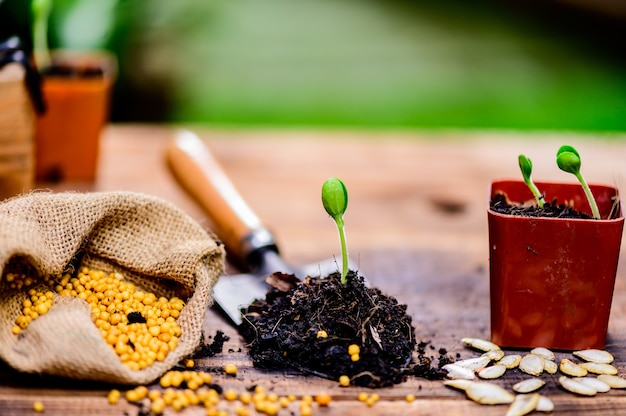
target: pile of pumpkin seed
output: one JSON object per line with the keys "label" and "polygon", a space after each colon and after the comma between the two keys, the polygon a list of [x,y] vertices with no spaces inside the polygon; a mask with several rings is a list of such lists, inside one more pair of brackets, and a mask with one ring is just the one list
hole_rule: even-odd
{"label": "pile of pumpkin seed", "polygon": [[[583,396],[594,396],[598,393],[608,392],[611,388],[626,389],[626,379],[619,376],[617,368],[612,365],[614,358],[609,352],[597,349],[580,350],[572,353],[574,359],[562,358],[557,365],[555,355],[551,350],[541,347],[534,348],[524,355],[507,354],[495,343],[480,338],[462,338],[462,343],[466,346],[483,353],[478,357],[466,359],[447,364],[443,368],[447,373],[447,380],[443,381],[446,386],[464,391],[468,398],[478,403],[492,405],[508,403],[509,407],[506,416],[522,416],[534,411],[547,412],[554,410],[554,403],[547,397],[536,392],[547,383],[539,377],[544,373],[554,375],[560,372],[559,383],[564,390]],[[506,371],[515,368],[530,376],[512,386],[513,393],[494,383],[485,380],[496,379],[504,375]]]}

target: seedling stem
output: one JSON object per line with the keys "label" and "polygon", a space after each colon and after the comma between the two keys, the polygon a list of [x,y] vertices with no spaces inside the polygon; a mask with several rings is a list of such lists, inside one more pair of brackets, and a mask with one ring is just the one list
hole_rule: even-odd
{"label": "seedling stem", "polygon": [[330,178],[324,182],[322,189],[322,199],[323,205],[326,211],[336,223],[338,229],[340,240],[342,255],[342,264],[341,281],[343,284],[347,283],[347,276],[349,267],[347,246],[346,241],[343,216],[347,208],[348,200],[348,194],[344,183],[339,178]]}

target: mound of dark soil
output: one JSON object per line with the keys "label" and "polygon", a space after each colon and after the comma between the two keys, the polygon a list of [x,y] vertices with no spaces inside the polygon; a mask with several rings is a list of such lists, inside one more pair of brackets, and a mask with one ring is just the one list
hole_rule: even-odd
{"label": "mound of dark soil", "polygon": [[590,215],[578,211],[566,204],[558,204],[556,200],[549,202],[545,202],[543,207],[532,205],[515,204],[510,202],[505,194],[499,193],[494,196],[490,202],[490,209],[501,214],[531,217],[567,218],[572,219],[593,219]]}
{"label": "mound of dark soil", "polygon": [[[249,352],[256,367],[278,369],[290,368],[329,379],[338,380],[341,375],[349,376],[352,385],[371,387],[382,387],[402,382],[406,377],[416,343],[411,317],[406,314],[406,305],[399,304],[395,298],[382,294],[379,289],[367,287],[362,277],[350,271],[347,284],[341,284],[339,272],[324,279],[308,278],[301,282],[292,275],[276,274],[272,276],[275,288],[270,289],[265,300],[256,301],[243,310],[244,320],[238,329],[249,345]],[[353,343],[360,347],[359,359],[354,362],[348,352],[348,348]]]}

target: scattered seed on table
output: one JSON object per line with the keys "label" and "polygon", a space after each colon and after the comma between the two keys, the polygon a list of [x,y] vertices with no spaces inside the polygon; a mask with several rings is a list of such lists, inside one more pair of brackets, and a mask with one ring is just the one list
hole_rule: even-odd
{"label": "scattered seed on table", "polygon": [[504,356],[504,352],[500,349],[493,349],[495,350],[491,350],[484,353],[483,354],[484,357],[488,357],[491,361],[497,361],[501,360]]}
{"label": "scattered seed on table", "polygon": [[509,407],[505,416],[523,416],[535,410],[540,399],[540,395],[536,393],[517,395],[514,400]]}
{"label": "scattered seed on table", "polygon": [[558,364],[554,361],[548,360],[544,360],[544,371],[552,375],[556,374],[558,370]]}
{"label": "scattered seed on table", "polygon": [[39,401],[35,401],[33,404],[33,410],[38,413],[40,413],[44,412],[45,408],[43,402]]}
{"label": "scattered seed on table", "polygon": [[595,349],[588,349],[586,350],[574,351],[573,355],[585,361],[590,362],[609,364],[614,361],[614,357],[608,352],[603,350]]}
{"label": "scattered seed on table", "polygon": [[559,382],[563,388],[573,393],[586,396],[596,396],[596,390],[572,378],[566,376],[562,376],[559,378]]}
{"label": "scattered seed on table", "polygon": [[543,373],[544,367],[544,359],[536,355],[532,354],[528,354],[523,356],[520,362],[519,367],[520,370],[528,374],[535,376],[539,376]]}
{"label": "scattered seed on table", "polygon": [[473,381],[465,379],[453,379],[451,380],[444,380],[443,383],[446,386],[454,388],[465,391],[469,388],[469,387],[473,382]]}
{"label": "scattered seed on table", "polygon": [[470,347],[484,352],[501,349],[498,345],[490,341],[482,339],[466,337],[461,339],[461,342]]}
{"label": "scattered seed on table", "polygon": [[515,396],[496,384],[485,382],[473,382],[465,391],[467,396],[474,401],[481,404],[508,404],[513,402]]}
{"label": "scattered seed on table", "polygon": [[554,361],[555,357],[554,353],[550,350],[546,348],[542,347],[536,347],[538,348],[534,348],[530,351],[530,355],[531,354],[537,355],[546,360],[549,360]]}
{"label": "scattered seed on table", "polygon": [[472,380],[476,377],[474,371],[458,365],[454,364],[447,364],[442,367],[443,370],[447,372],[447,377],[451,379],[461,379]]}
{"label": "scattered seed on table", "polygon": [[599,393],[603,393],[607,392],[612,388],[608,384],[594,377],[586,376],[584,377],[576,378],[575,380],[580,382],[594,389]]}
{"label": "scattered seed on table", "polygon": [[478,371],[478,376],[483,379],[495,379],[500,377],[504,375],[507,369],[505,366],[497,364],[495,365],[483,368]]}
{"label": "scattered seed on table", "polygon": [[486,356],[479,356],[481,357],[472,358],[458,361],[454,362],[454,366],[455,365],[465,368],[469,370],[476,371],[485,368],[490,363],[491,359]]}
{"label": "scattered seed on table", "polygon": [[537,405],[535,410],[537,411],[549,413],[553,411],[554,409],[554,404],[551,399],[545,396],[542,395],[541,394]]}
{"label": "scattered seed on table", "polygon": [[575,363],[567,358],[563,358],[560,363],[559,370],[564,374],[574,377],[582,377],[587,375],[588,370],[580,365]]}
{"label": "scattered seed on table", "polygon": [[519,382],[512,386],[513,391],[520,393],[530,393],[535,391],[544,386],[546,383],[545,381],[539,378],[530,378]]}
{"label": "scattered seed on table", "polygon": [[618,372],[617,368],[610,364],[590,362],[586,362],[578,365],[586,370],[591,373],[601,375],[599,374],[612,375],[616,375]]}
{"label": "scattered seed on table", "polygon": [[626,388],[626,379],[616,375],[608,375],[604,374],[602,375],[598,375],[597,378],[603,382],[607,384],[612,388],[622,389]]}
{"label": "scattered seed on table", "polygon": [[508,369],[512,369],[518,367],[521,360],[521,355],[511,354],[513,355],[506,355],[500,359],[497,363],[498,364],[504,365]]}

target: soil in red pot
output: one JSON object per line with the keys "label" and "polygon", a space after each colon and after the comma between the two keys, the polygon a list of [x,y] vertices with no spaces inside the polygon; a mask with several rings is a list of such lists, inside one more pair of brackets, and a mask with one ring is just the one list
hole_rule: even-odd
{"label": "soil in red pot", "polygon": [[576,210],[566,204],[558,204],[556,199],[551,202],[545,202],[543,208],[536,205],[528,205],[513,203],[509,202],[508,198],[503,193],[499,193],[494,196],[490,202],[490,208],[496,213],[508,215],[516,215],[530,217],[563,218],[576,219],[593,219],[589,215]]}

